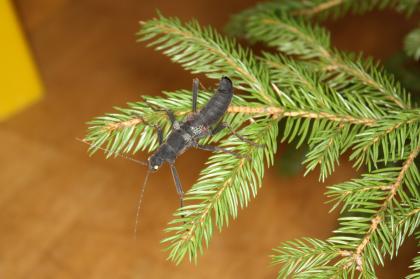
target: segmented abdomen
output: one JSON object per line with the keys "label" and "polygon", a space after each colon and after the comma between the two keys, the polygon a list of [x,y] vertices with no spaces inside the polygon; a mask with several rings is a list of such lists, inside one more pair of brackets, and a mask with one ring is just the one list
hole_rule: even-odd
{"label": "segmented abdomen", "polygon": [[207,126],[209,126],[215,124],[222,118],[228,107],[231,101],[232,95],[216,94],[218,95],[213,96],[206,105],[199,113],[204,123],[203,124]]}
{"label": "segmented abdomen", "polygon": [[232,83],[229,78],[223,77],[220,82],[219,87],[216,92],[197,116],[197,122],[193,124],[198,125],[210,126],[217,123],[223,116],[231,102],[233,95],[233,88]]}

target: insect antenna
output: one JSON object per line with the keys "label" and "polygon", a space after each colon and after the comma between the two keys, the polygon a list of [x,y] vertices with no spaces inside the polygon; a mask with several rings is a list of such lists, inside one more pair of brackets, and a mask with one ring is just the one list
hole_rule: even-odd
{"label": "insect antenna", "polygon": [[[132,157],[117,153],[114,154],[117,156],[133,162],[140,164],[144,166],[148,166],[148,163],[143,161],[138,160],[133,158]],[[76,138],[77,141],[81,142],[90,146],[91,147],[93,147],[103,151],[108,152],[109,150],[110,149],[103,148],[97,145],[92,144],[85,140],[84,139]]]}
{"label": "insect antenna", "polygon": [[[138,205],[137,209],[136,216],[134,231],[134,238],[137,239],[137,230],[139,223],[139,215],[141,207],[142,202],[144,195],[150,171],[147,171],[143,184],[141,189],[140,194],[138,201]],[[145,166],[149,166],[147,165],[149,164],[143,161],[137,160],[128,156],[116,153],[116,155],[120,157],[134,162]],[[109,150],[96,145],[94,145],[83,139],[77,138],[75,139],[80,142],[81,142],[90,146],[93,147],[97,148],[106,152],[110,151]]]}
{"label": "insect antenna", "polygon": [[137,231],[140,221],[139,216],[142,203],[146,187],[148,180],[148,176],[149,178],[150,171],[147,171],[139,196],[137,209],[135,222],[134,231],[134,238],[137,239]]}

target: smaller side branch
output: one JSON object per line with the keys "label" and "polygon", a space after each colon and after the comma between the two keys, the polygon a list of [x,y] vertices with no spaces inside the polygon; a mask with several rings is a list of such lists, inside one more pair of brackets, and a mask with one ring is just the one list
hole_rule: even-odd
{"label": "smaller side branch", "polygon": [[[180,36],[183,41],[189,41],[192,45],[196,45],[206,49],[216,57],[220,57],[235,71],[245,78],[250,87],[260,94],[263,99],[272,105],[275,101],[265,89],[261,82],[254,72],[250,70],[250,66],[246,61],[247,57],[240,57],[239,53],[229,54],[221,45],[223,44],[219,41],[215,41],[215,38],[210,38],[212,37],[205,38],[197,34],[196,30],[183,26],[177,26],[176,23],[172,22],[173,25],[163,22],[158,22],[150,21],[145,23],[141,23],[144,27],[148,24],[154,24],[155,31],[152,31],[157,35]],[[210,29],[206,31],[215,32]]]}
{"label": "smaller side branch", "polygon": [[386,191],[391,190],[393,186],[391,185],[383,185],[379,186],[374,186],[366,187],[361,189],[353,190],[344,191],[343,194],[343,196],[348,196],[356,192],[366,192],[374,190]]}
{"label": "smaller side branch", "polygon": [[303,32],[296,27],[290,24],[283,23],[283,22],[277,19],[269,18],[263,18],[261,21],[261,25],[270,25],[279,27],[284,29],[294,34],[305,42],[313,47],[317,47],[319,54],[326,59],[330,60],[328,61],[333,61],[333,60],[329,51],[320,43],[314,38]]}
{"label": "smaller side branch", "polygon": [[[360,125],[371,126],[376,123],[376,119],[365,118],[361,119],[349,116],[340,116],[329,113],[321,112],[317,113],[308,111],[288,111],[281,107],[275,106],[265,106],[255,107],[241,106],[233,105],[228,108],[227,113],[239,113],[253,115],[270,115],[275,118],[286,117],[298,117],[315,119],[319,119],[323,118],[332,121],[343,123],[359,124]],[[124,128],[136,126],[145,122],[141,117],[135,117],[135,118],[119,122],[113,122],[108,124],[104,126],[104,131],[112,131]],[[176,111],[175,114],[178,115],[184,115],[187,113],[184,111]]]}
{"label": "smaller side branch", "polygon": [[416,208],[412,210],[401,220],[400,220],[397,226],[399,227],[400,226],[408,219],[412,216],[418,214],[420,212],[420,208]]}
{"label": "smaller side branch", "polygon": [[283,108],[274,106],[262,107],[232,106],[228,108],[228,112],[240,113],[251,114],[272,115],[274,117],[298,117],[316,119],[329,119],[327,120],[343,123],[359,124],[361,125],[372,126],[376,121],[375,119],[365,118],[357,118],[350,116],[342,116],[324,112],[297,111],[288,111]]}
{"label": "smaller side branch", "polygon": [[294,15],[301,15],[310,16],[319,13],[323,11],[334,7],[339,5],[343,3],[343,0],[331,0],[320,4],[314,7],[306,9],[297,10],[292,13]]}
{"label": "smaller side branch", "polygon": [[144,123],[144,120],[141,118],[134,118],[129,120],[120,122],[115,122],[107,124],[104,128],[104,130],[108,131],[112,131],[120,129],[129,127],[136,126],[139,124]]}
{"label": "smaller side branch", "polygon": [[[310,34],[295,23],[291,22],[286,22],[277,17],[268,16],[261,18],[259,28],[262,26],[266,26],[267,31],[273,29],[273,26],[291,33],[295,35],[299,39],[303,41],[311,48],[318,52],[319,59],[327,65],[332,70],[338,73],[343,72],[353,77],[362,83],[384,94],[385,98],[396,104],[399,107],[405,109],[409,108],[409,105],[405,104],[394,90],[388,87],[380,81],[377,80],[373,74],[368,71],[365,66],[349,65],[349,62],[344,59],[328,46],[324,46],[315,36],[320,34]],[[341,1],[332,1],[325,3],[328,6],[322,6],[323,4],[316,6],[324,9],[329,7],[329,5],[340,4]],[[258,38],[258,40],[266,42],[270,45],[270,43],[267,38]],[[271,46],[281,47],[281,45],[277,41]],[[278,32],[273,36],[280,38],[282,32]]]}
{"label": "smaller side branch", "polygon": [[394,96],[395,92],[388,92],[384,86],[384,85],[375,80],[369,73],[360,69],[347,65],[345,61],[338,57],[330,58],[325,57],[331,61],[327,61],[339,70],[341,69],[342,71],[354,76],[356,78],[363,83],[368,85],[381,93],[386,94],[386,98],[394,103],[398,106],[403,109],[408,109],[409,107],[398,98]]}
{"label": "smaller side branch", "polygon": [[382,214],[388,207],[391,202],[395,197],[399,188],[401,187],[404,177],[410,166],[412,165],[420,150],[420,147],[417,148],[411,152],[407,159],[404,163],[402,168],[395,182],[390,189],[388,196],[371,221],[371,225],[367,233],[364,237],[361,242],[356,249],[356,255],[360,257],[369,242],[373,234],[377,230],[380,223],[383,219]]}
{"label": "smaller side branch", "polygon": [[214,196],[209,201],[203,212],[201,212],[199,217],[191,221],[191,226],[187,232],[183,236],[181,241],[181,245],[188,242],[193,238],[196,231],[198,227],[203,226],[205,221],[215,204],[219,201],[221,196],[231,184],[236,174],[242,167],[246,160],[246,157],[240,160],[238,165],[232,172],[231,177],[224,182],[220,187]]}

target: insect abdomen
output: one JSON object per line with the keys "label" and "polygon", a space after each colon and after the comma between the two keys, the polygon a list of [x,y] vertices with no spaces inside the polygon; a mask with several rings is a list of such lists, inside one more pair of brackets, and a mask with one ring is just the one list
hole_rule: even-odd
{"label": "insect abdomen", "polygon": [[233,96],[233,88],[231,80],[227,77],[223,77],[220,82],[219,87],[217,91],[213,97],[209,101],[206,105],[199,113],[202,120],[206,125],[212,125],[218,122],[223,116],[227,109],[230,104],[231,100]]}

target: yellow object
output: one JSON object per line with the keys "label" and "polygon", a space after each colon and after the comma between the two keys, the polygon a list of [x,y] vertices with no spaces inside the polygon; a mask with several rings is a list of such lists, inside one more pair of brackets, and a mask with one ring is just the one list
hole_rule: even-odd
{"label": "yellow object", "polygon": [[0,120],[3,120],[13,114],[23,109],[32,103],[41,98],[42,94],[42,86],[32,59],[11,4],[9,0],[0,0]]}

